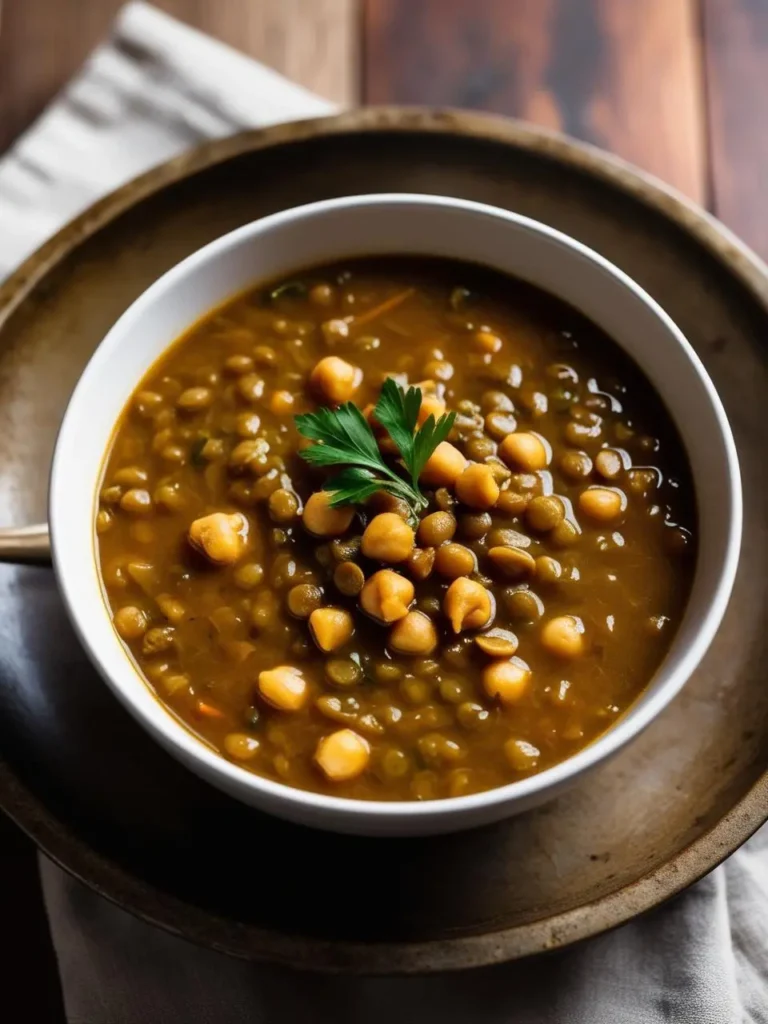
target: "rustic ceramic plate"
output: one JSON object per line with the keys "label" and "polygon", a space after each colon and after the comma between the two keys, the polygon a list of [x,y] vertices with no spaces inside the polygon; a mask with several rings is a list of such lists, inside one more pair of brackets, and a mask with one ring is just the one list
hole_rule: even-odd
{"label": "rustic ceramic plate", "polygon": [[[492,963],[558,947],[619,924],[676,893],[720,862],[768,817],[768,688],[765,683],[768,495],[764,457],[768,447],[768,284],[763,267],[721,227],[681,198],[602,153],[513,122],[458,112],[371,110],[234,137],[207,145],[143,177],[96,205],[39,251],[0,290],[0,519],[11,524],[44,516],[48,466],[56,428],[71,389],[94,346],[129,303],[163,271],[209,240],[267,212],[334,195],[400,190],[461,196],[513,209],[560,228],[593,247],[627,271],[663,305],[691,340],[713,377],[730,415],[742,461],[746,506],[742,564],[728,617],[705,663],[685,691],[640,740],[574,790],[543,809],[481,831],[425,840],[367,840],[310,832],[261,816],[213,791],[162,753],[121,709],[86,661],[70,628],[48,569],[0,567],[0,804],[52,858],[105,896],[145,919],[221,951],[322,969],[379,972],[432,971]],[[275,884],[275,865],[292,864],[289,885]]]}

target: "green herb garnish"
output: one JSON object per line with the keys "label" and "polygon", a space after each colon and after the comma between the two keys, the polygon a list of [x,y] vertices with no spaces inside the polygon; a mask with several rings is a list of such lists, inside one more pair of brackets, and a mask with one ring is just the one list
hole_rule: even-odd
{"label": "green herb garnish", "polygon": [[444,414],[437,420],[431,414],[420,428],[416,429],[422,398],[421,389],[412,387],[406,392],[391,379],[386,379],[374,411],[375,419],[387,430],[398,450],[411,481],[406,481],[384,461],[371,428],[357,406],[347,403],[335,409],[324,407],[315,412],[296,416],[295,420],[299,434],[317,443],[301,451],[302,457],[311,464],[321,466],[344,466],[342,470],[326,482],[324,490],[334,493],[330,505],[361,504],[378,491],[384,491],[407,501],[415,517],[429,504],[419,488],[418,479],[427,461],[438,445],[447,438],[453,425],[455,413]]}
{"label": "green herb garnish", "polygon": [[456,287],[451,290],[449,297],[449,305],[452,310],[457,313],[461,312],[472,300],[472,293],[467,289],[463,287]]}
{"label": "green herb garnish", "polygon": [[273,288],[269,293],[270,302],[276,302],[282,299],[303,299],[307,294],[307,287],[304,282],[296,280],[289,280]]}

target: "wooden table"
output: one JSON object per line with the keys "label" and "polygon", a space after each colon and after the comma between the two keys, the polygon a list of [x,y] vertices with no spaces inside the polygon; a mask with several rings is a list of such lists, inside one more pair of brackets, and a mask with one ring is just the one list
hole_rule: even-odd
{"label": "wooden table", "polygon": [[[768,127],[764,95],[768,82],[768,0],[156,0],[159,7],[241,49],[341,105],[365,103],[419,103],[476,108],[524,118],[609,149],[665,180],[709,209],[768,260]],[[107,31],[121,0],[5,0],[0,21],[0,153],[32,122]],[[10,824],[0,819],[0,917],[13,940],[3,946],[3,1006],[24,1005],[26,1020],[63,1020],[31,846]],[[32,987],[26,979],[33,962],[41,983]]]}

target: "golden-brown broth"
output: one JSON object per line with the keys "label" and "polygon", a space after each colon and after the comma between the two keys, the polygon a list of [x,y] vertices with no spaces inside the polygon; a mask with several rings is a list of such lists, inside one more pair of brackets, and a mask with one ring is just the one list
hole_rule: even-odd
{"label": "golden-brown broth", "polygon": [[[679,439],[653,390],[637,369],[600,330],[553,297],[481,268],[402,257],[321,268],[299,275],[302,285],[331,284],[331,304],[321,304],[322,293],[291,287],[270,299],[270,288],[257,287],[201,320],[149,371],[121,420],[105,468],[98,526],[99,561],[110,608],[139,608],[157,651],[145,654],[148,633],[126,643],[163,702],[198,735],[248,769],[305,789],[365,799],[422,799],[474,792],[505,784],[561,761],[605,731],[641,692],[667,652],[688,596],[694,563],[695,510],[689,473]],[[411,383],[443,375],[447,407],[459,411],[456,446],[481,459],[490,448],[482,419],[493,391],[511,398],[518,430],[537,432],[550,442],[554,456],[547,472],[511,476],[514,492],[559,494],[581,531],[571,543],[532,529],[525,517],[491,512],[493,526],[520,530],[531,539],[530,553],[555,558],[562,568],[560,579],[546,579],[547,565],[529,581],[504,581],[488,558],[488,537],[462,539],[462,508],[455,540],[471,548],[497,604],[494,626],[513,630],[532,673],[529,688],[517,702],[506,707],[488,698],[479,678],[489,659],[473,643],[474,632],[454,636],[439,608],[449,581],[435,574],[415,584],[417,607],[432,610],[440,644],[431,657],[407,658],[387,653],[387,629],[365,617],[331,582],[333,547],[308,535],[299,519],[288,525],[271,522],[265,500],[275,487],[289,487],[305,502],[323,479],[298,456],[293,414],[314,408],[305,380],[320,357],[337,354],[364,371],[355,404],[375,402],[385,373],[405,374]],[[345,648],[325,657],[314,645],[306,625],[285,608],[289,587],[308,580],[322,587],[324,603],[354,610],[355,634]],[[214,511],[244,511],[250,522],[248,554],[236,566],[214,568],[189,547],[186,532],[194,519]],[[367,770],[348,782],[329,782],[312,760],[319,738],[347,725],[366,737],[372,751]],[[259,671],[283,664],[299,666],[310,683],[312,699],[297,713],[272,710],[257,695]],[[585,651],[576,659],[555,658],[541,642],[543,624],[560,615],[578,616],[584,624]],[[584,487],[600,483],[623,490],[627,509],[612,524],[595,523],[578,511]],[[584,479],[573,479],[560,470],[564,455],[583,450],[593,461],[602,448],[619,450],[624,463],[614,479],[603,481],[593,468]],[[259,435],[271,445],[266,458],[243,473],[227,463],[247,429],[243,414],[251,411],[260,417]],[[320,325],[332,319],[358,317],[406,291],[408,297],[360,327],[350,320],[349,338],[328,342]],[[351,658],[360,666],[360,680],[344,687],[328,682],[325,661]],[[199,411],[177,409],[178,395],[192,386],[209,389]],[[502,340],[500,352],[486,353],[475,336],[481,327]],[[125,500],[128,490],[147,490],[153,499],[148,509]],[[331,718],[315,705],[322,694],[340,698]],[[293,402],[273,405],[273,394],[286,390]],[[378,567],[355,555],[367,576]],[[347,535],[363,532],[356,518]],[[206,437],[218,442],[202,452]]]}

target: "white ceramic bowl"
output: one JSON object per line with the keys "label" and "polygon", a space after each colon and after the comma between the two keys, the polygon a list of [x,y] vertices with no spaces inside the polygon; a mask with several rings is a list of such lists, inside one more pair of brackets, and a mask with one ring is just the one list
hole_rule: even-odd
{"label": "white ceramic bowl", "polygon": [[[153,737],[199,776],[246,803],[296,822],[344,832],[376,834],[426,834],[456,830],[497,820],[547,800],[638,735],[679,691],[700,662],[718,628],[732,588],[741,536],[741,499],[737,458],[731,432],[716,392],[693,349],[662,309],[623,272],[573,239],[528,218],[480,204],[441,197],[396,194],[351,197],[320,202],[272,215],[228,234],[195,253],[158,280],[124,313],[99,346],[74,391],[57,440],[51,478],[49,515],[55,567],[66,605],[85,649],[115,694]],[[354,256],[404,253],[443,256],[477,262],[525,280],[570,303],[606,331],[635,360],[656,387],[678,426],[692,466],[699,513],[699,554],[690,601],[668,656],[640,698],[613,728],[575,756],[535,776],[487,792],[431,802],[368,802],[304,792],[254,775],[225,760],[193,736],[160,704],[127,655],[113,628],[100,583],[95,553],[94,516],[104,457],[115,424],[136,385],[161,353],[192,323],[221,302],[258,281],[279,278],[304,267]]]}

